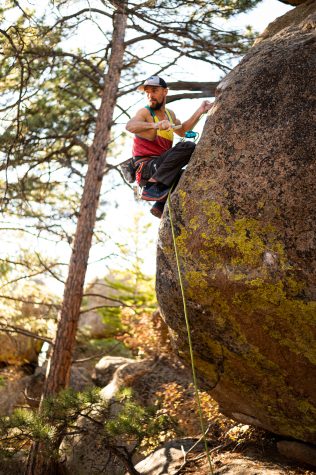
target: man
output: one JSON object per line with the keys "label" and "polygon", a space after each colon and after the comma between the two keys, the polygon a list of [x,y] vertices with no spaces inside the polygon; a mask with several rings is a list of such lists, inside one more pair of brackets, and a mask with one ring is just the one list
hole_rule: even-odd
{"label": "man", "polygon": [[153,215],[160,217],[171,186],[180,176],[182,168],[188,163],[196,145],[192,141],[180,142],[172,148],[174,132],[181,137],[185,137],[185,132],[192,130],[202,115],[213,107],[209,101],[203,101],[201,105],[189,119],[182,123],[177,119],[173,111],[169,110],[165,107],[168,90],[166,82],[158,76],[151,76],[137,89],[145,92],[148,102],[148,106],[142,108],[136,114],[126,125],[126,129],[134,134],[133,151],[133,164],[137,171],[138,181],[142,184],[146,183],[143,189],[141,199],[156,202],[151,211]]}

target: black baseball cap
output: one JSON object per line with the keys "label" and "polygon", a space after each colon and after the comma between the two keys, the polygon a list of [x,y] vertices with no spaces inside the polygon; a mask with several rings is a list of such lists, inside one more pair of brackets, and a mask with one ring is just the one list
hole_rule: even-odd
{"label": "black baseball cap", "polygon": [[142,91],[144,91],[146,86],[150,86],[167,88],[168,87],[166,82],[161,78],[158,76],[152,76],[148,78],[147,78],[144,83],[137,88],[137,90]]}

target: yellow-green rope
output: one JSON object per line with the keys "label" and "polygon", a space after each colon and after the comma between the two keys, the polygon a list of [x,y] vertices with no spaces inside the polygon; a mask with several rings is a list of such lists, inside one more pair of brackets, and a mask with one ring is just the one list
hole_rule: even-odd
{"label": "yellow-green rope", "polygon": [[169,191],[168,198],[168,204],[170,220],[173,242],[177,267],[180,286],[183,303],[183,307],[186,326],[187,332],[190,355],[191,362],[192,376],[194,387],[200,422],[207,458],[209,464],[210,470],[211,475],[215,474],[214,473],[212,465],[211,458],[207,444],[206,435],[204,427],[202,411],[200,398],[195,369],[194,358],[191,335],[190,327],[187,310],[186,301],[183,284],[178,253],[174,228],[172,217],[171,203],[170,196],[172,190]]}

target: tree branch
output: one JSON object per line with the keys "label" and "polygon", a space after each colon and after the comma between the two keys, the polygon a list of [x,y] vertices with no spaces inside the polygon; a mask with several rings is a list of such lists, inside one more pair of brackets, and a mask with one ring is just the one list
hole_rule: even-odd
{"label": "tree branch", "polygon": [[42,341],[46,342],[53,345],[52,339],[45,337],[24,329],[20,327],[12,325],[8,325],[7,323],[4,324],[0,322],[0,331],[7,333],[14,333],[21,334],[28,337]]}

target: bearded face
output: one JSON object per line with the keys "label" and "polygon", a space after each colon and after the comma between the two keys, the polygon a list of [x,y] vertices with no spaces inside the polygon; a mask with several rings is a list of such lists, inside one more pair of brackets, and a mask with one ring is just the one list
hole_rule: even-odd
{"label": "bearded face", "polygon": [[158,86],[146,86],[145,89],[146,97],[147,95],[148,105],[154,110],[160,110],[165,104],[165,100],[167,93],[168,89]]}
{"label": "bearded face", "polygon": [[154,110],[160,110],[161,108],[164,104],[164,102],[160,102],[156,100],[153,100],[149,101],[149,103],[150,107]]}

